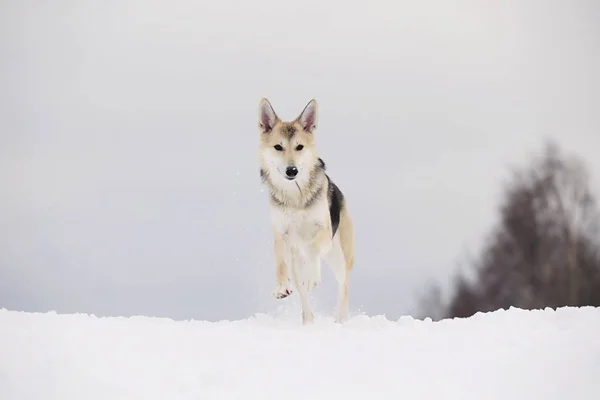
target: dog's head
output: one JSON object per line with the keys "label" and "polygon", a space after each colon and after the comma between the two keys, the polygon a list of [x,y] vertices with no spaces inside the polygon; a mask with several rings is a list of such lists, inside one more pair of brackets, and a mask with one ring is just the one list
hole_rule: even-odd
{"label": "dog's head", "polygon": [[260,101],[259,109],[258,128],[260,133],[259,160],[262,168],[268,171],[271,178],[281,185],[297,181],[308,181],[312,169],[316,163],[318,157],[315,144],[314,137],[318,124],[318,106],[316,100],[311,100],[296,119],[289,122],[281,121],[268,100],[264,98]]}

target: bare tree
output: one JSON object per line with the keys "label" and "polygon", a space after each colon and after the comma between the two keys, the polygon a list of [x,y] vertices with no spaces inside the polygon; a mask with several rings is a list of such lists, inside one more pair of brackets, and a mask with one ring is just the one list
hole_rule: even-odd
{"label": "bare tree", "polygon": [[444,317],[467,317],[479,311],[489,311],[512,306],[528,309],[549,307],[594,305],[600,307],[600,246],[597,239],[600,225],[600,217],[595,200],[589,187],[589,177],[583,163],[577,158],[563,156],[555,144],[547,143],[540,157],[535,157],[529,169],[513,172],[513,177],[505,189],[504,197],[499,209],[500,222],[493,230],[479,257],[472,263],[476,273],[475,283],[469,283],[461,277],[456,282],[454,292],[443,313]]}

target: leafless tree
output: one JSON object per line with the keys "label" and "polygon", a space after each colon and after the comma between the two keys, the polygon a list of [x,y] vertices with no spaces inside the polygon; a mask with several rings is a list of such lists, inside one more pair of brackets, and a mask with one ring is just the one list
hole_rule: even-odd
{"label": "leafless tree", "polygon": [[588,173],[579,158],[564,156],[555,144],[547,143],[541,156],[535,157],[529,168],[513,172],[512,179],[505,188],[504,197],[499,209],[500,222],[492,231],[480,255],[472,264],[477,274],[473,283],[461,277],[457,279],[450,301],[443,308],[443,317],[467,317],[479,311],[489,311],[512,306],[527,309],[567,306],[600,306],[600,247],[598,240],[600,217],[595,199],[590,190]]}

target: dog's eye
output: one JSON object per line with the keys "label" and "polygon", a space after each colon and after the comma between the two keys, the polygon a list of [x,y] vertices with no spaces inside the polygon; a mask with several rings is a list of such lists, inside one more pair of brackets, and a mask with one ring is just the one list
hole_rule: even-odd
{"label": "dog's eye", "polygon": [[296,148],[297,151],[301,151],[302,150],[304,146],[302,145],[298,145]]}
{"label": "dog's eye", "polygon": [[283,149],[281,145],[278,144],[273,147],[278,151],[282,151]]}

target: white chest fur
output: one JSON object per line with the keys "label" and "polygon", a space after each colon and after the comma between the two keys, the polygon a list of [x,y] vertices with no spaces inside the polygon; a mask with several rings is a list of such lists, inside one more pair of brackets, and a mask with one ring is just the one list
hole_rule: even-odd
{"label": "white chest fur", "polygon": [[326,204],[320,202],[307,210],[301,209],[283,209],[275,207],[271,209],[271,217],[274,227],[285,239],[290,244],[298,246],[302,246],[312,241],[315,237],[318,231],[327,224],[329,216]]}

